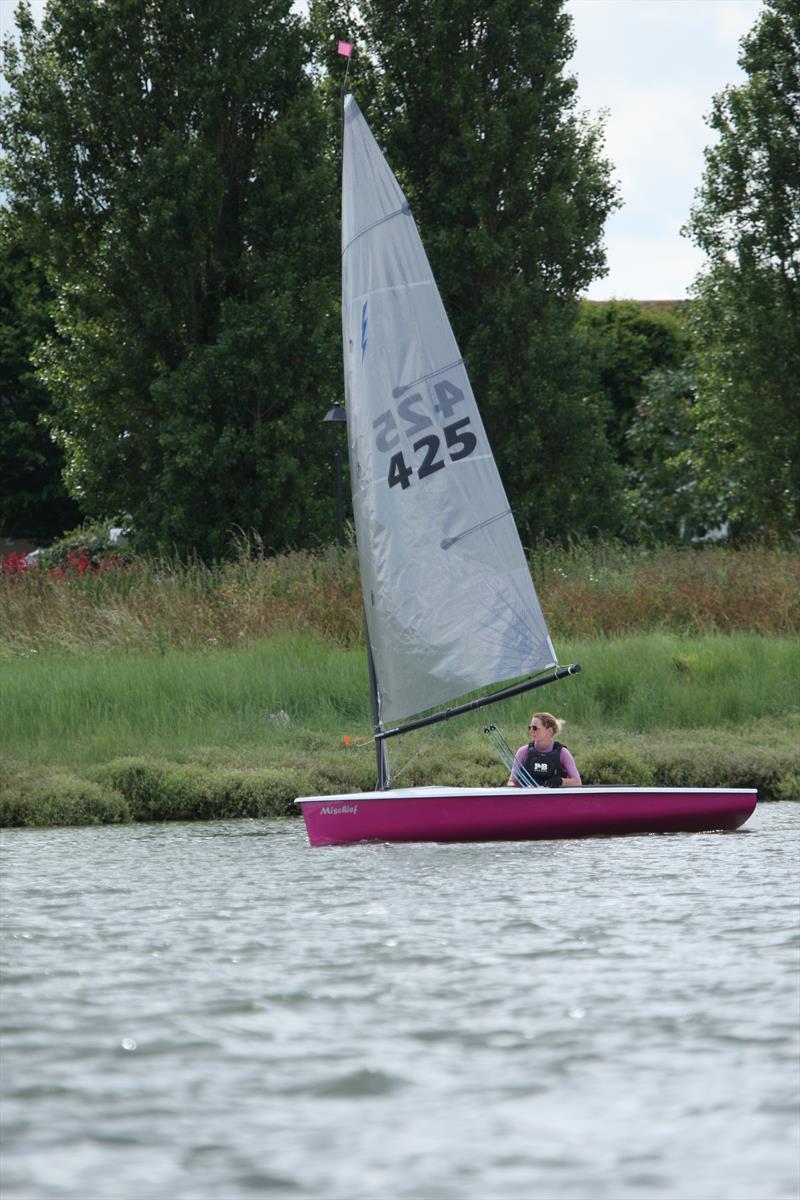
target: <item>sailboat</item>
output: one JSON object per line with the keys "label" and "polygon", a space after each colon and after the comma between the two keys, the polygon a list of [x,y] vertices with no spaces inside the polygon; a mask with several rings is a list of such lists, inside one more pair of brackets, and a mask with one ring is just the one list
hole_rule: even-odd
{"label": "sailboat", "polygon": [[739,828],[755,810],[754,790],[611,787],[512,787],[468,788],[445,786],[391,788],[385,746],[391,738],[579,673],[579,665],[559,665],[466,371],[406,198],[351,94],[344,98],[342,190],[342,317],[346,411],[355,526],[363,595],[376,750],[377,784],[375,791],[298,798],[312,846],[362,841],[494,841]]}

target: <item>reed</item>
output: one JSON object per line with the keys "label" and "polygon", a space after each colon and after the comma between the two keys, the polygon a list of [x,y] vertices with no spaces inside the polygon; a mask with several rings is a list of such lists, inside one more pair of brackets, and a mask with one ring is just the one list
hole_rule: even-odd
{"label": "reed", "polygon": [[[0,571],[0,658],[7,660],[40,654],[81,655],[120,650],[159,652],[245,646],[262,639],[288,633],[312,635],[338,647],[355,647],[362,642],[361,598],[355,550],[330,547],[269,557],[251,543],[243,543],[235,561],[214,566],[144,558],[108,571],[55,573],[43,567],[13,574]],[[800,630],[800,554],[796,549],[759,545],[737,549],[714,547],[691,549],[629,547],[616,543],[588,543],[565,547],[542,545],[529,554],[541,604],[557,642],[565,638],[661,631],[689,633],[750,632],[786,635]]]}
{"label": "reed", "polygon": [[[36,656],[3,664],[0,753],[44,761],[86,763],[121,753],[176,753],[201,745],[252,747],[257,759],[263,748],[305,743],[306,739],[370,734],[370,714],[364,651],[335,646],[317,637],[286,635],[242,647],[200,651],[170,649],[160,653],[116,652],[91,656]],[[562,661],[580,661],[584,672],[536,694],[504,702],[504,720],[523,729],[532,706],[549,708],[578,728],[641,732],[667,729],[745,727],[750,720],[781,720],[799,710],[800,643],[793,639],[747,634],[680,637],[662,633],[623,638],[566,639],[560,647]]]}
{"label": "reed", "polygon": [[289,634],[243,647],[196,650],[165,649],[162,653],[113,652],[91,656],[38,655],[4,663],[2,690],[3,721],[0,730],[0,754],[37,761],[83,765],[123,755],[145,753],[179,759],[200,745],[251,748],[257,761],[266,745],[274,751],[293,744],[301,728],[305,739],[329,732],[344,720],[362,722],[368,707],[366,665],[360,652]]}
{"label": "reed", "polygon": [[800,553],[795,549],[755,545],[741,548],[705,547],[700,549],[629,547],[616,543],[589,543],[530,557],[538,592],[550,624],[561,636],[614,635],[657,630],[680,632],[739,631],[786,634],[796,633],[800,627]]}
{"label": "reed", "polygon": [[[612,638],[566,639],[561,648],[561,659],[574,658],[581,662],[585,672],[577,679],[568,681],[552,701],[572,724],[589,729],[620,729],[633,732],[712,728],[746,728],[748,721],[780,721],[800,710],[800,644],[796,639],[754,634],[714,634],[680,636],[669,633],[649,633]],[[525,715],[531,704],[521,704],[518,709]]]}

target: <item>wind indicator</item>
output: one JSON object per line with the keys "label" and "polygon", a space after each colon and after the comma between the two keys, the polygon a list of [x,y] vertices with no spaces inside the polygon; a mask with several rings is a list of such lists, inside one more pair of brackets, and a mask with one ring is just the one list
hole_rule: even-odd
{"label": "wind indicator", "polygon": [[344,78],[342,90],[342,96],[344,98],[354,46],[352,42],[340,39],[337,43],[337,53],[347,59],[347,65]]}

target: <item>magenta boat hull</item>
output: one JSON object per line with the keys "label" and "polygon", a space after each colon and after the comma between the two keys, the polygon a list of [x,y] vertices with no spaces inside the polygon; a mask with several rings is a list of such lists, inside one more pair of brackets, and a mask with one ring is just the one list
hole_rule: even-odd
{"label": "magenta boat hull", "polygon": [[634,834],[735,830],[745,823],[755,810],[758,793],[750,789],[645,788],[588,786],[578,789],[524,789],[416,788],[297,799],[304,817],[310,843],[314,846],[351,843],[368,840],[410,842],[459,842],[555,839]]}

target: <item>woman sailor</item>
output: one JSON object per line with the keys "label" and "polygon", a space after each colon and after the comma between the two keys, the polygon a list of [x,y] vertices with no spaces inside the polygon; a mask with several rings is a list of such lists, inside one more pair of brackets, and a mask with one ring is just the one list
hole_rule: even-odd
{"label": "woman sailor", "polygon": [[517,751],[507,786],[524,786],[520,777],[520,769],[537,784],[548,787],[581,786],[582,781],[572,755],[568,749],[555,739],[562,729],[563,722],[549,713],[534,713],[529,726],[530,741]]}

